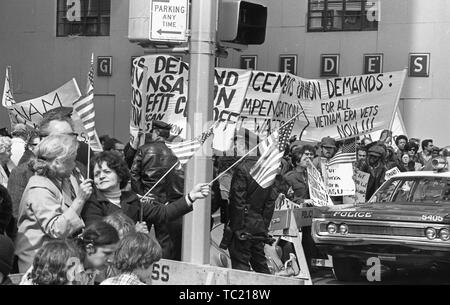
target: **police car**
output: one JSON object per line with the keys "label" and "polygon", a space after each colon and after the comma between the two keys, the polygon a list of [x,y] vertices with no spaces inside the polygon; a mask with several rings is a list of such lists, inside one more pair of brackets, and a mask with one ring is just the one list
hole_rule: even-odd
{"label": "police car", "polygon": [[385,182],[374,194],[368,203],[344,208],[337,206],[316,210],[312,222],[312,234],[316,244],[323,252],[333,257],[333,267],[336,278],[342,281],[354,281],[360,278],[362,267],[366,265],[369,258],[377,257],[383,265],[391,267],[428,267],[444,265],[450,265],[450,174],[447,160],[443,158],[436,158],[432,160],[434,171],[421,171],[400,173],[395,175]]}

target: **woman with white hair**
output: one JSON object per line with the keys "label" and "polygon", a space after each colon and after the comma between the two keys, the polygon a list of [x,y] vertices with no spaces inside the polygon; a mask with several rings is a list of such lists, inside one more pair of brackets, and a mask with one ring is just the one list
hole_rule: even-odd
{"label": "woman with white hair", "polygon": [[15,167],[13,162],[11,160],[11,139],[8,137],[0,137],[0,184],[1,184],[5,187],[7,187],[8,180],[10,173],[11,170]]}
{"label": "woman with white hair", "polygon": [[30,267],[37,252],[45,242],[53,239],[64,238],[71,235],[84,227],[84,223],[80,216],[81,211],[87,198],[92,194],[91,179],[86,179],[78,186],[77,180],[72,174],[74,169],[78,143],[73,136],[61,134],[47,136],[36,148],[35,153],[36,157],[29,162],[29,166],[36,173],[30,179],[24,192],[20,203],[18,221],[18,233],[15,241],[16,253],[18,257],[19,272],[24,272]]}

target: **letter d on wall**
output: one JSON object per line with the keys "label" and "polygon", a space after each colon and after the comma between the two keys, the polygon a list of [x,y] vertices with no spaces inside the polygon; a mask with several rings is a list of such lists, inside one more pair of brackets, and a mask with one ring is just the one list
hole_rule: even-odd
{"label": "letter d on wall", "polygon": [[66,17],[69,22],[80,21],[81,21],[81,7],[80,0],[67,0],[66,4],[67,6],[67,8]]}
{"label": "letter d on wall", "polygon": [[324,54],[322,55],[321,56],[321,63],[320,68],[321,66],[320,76],[338,76],[339,72],[339,54]]}

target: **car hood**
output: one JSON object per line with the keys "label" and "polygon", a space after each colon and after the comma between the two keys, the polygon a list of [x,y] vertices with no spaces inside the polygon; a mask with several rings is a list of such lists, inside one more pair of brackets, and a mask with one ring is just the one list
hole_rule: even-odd
{"label": "car hood", "polygon": [[450,206],[441,204],[409,204],[379,203],[369,203],[360,205],[346,207],[332,206],[325,208],[317,209],[314,214],[314,218],[341,219],[375,220],[394,221],[417,222],[429,222],[450,223]]}

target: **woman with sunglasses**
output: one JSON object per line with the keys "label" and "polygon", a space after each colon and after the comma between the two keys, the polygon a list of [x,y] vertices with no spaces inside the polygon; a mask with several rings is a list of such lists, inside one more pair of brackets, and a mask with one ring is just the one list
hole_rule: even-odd
{"label": "woman with sunglasses", "polygon": [[35,256],[43,244],[50,240],[64,238],[72,235],[85,226],[80,214],[86,201],[92,193],[91,181],[87,179],[80,184],[72,173],[76,166],[75,160],[78,143],[74,137],[60,134],[47,136],[36,148],[35,157],[28,163],[34,174],[28,182],[20,202],[18,217],[18,230],[15,245],[18,258],[19,272],[25,272],[31,265]]}

